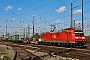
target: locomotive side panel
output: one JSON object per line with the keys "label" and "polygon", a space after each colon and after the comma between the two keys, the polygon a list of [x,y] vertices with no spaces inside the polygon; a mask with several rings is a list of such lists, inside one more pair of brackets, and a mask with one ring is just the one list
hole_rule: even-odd
{"label": "locomotive side panel", "polygon": [[51,35],[48,33],[49,34],[45,33],[43,37],[43,40],[46,41],[50,40],[51,39]]}
{"label": "locomotive side panel", "polygon": [[67,32],[60,32],[59,36],[58,41],[63,42],[67,42]]}
{"label": "locomotive side panel", "polygon": [[69,41],[68,36],[68,32],[60,32],[56,33],[48,33],[44,34],[43,40],[45,41],[54,42],[68,42]]}

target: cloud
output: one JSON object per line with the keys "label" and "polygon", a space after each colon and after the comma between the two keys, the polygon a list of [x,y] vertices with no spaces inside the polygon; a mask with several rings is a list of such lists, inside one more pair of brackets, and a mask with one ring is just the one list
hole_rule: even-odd
{"label": "cloud", "polygon": [[17,20],[14,18],[12,18],[12,21]]}
{"label": "cloud", "polygon": [[56,23],[59,23],[60,21],[61,20],[57,20]]}
{"label": "cloud", "polygon": [[13,8],[13,6],[9,6],[5,7],[5,10],[9,10]]}
{"label": "cloud", "polygon": [[40,24],[41,22],[41,20],[39,20],[38,19],[37,24]]}
{"label": "cloud", "polygon": [[82,12],[82,10],[76,10],[72,13],[74,14],[78,14]]}
{"label": "cloud", "polygon": [[78,24],[82,22],[83,21],[75,21],[75,24]]}
{"label": "cloud", "polygon": [[66,11],[66,8],[67,7],[63,6],[55,10],[59,13],[62,13]]}
{"label": "cloud", "polygon": [[17,9],[19,11],[23,9],[20,7]]}
{"label": "cloud", "polygon": [[65,21],[56,20],[56,24],[57,23],[63,24],[64,22]]}

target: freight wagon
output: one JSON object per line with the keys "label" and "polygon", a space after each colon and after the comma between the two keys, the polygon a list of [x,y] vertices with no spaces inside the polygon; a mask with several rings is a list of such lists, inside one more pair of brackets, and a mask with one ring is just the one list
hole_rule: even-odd
{"label": "freight wagon", "polygon": [[67,28],[67,29],[62,30],[62,32],[57,31],[59,32],[44,32],[44,34],[42,40],[37,43],[41,44],[53,45],[66,46],[84,46],[86,42],[84,34],[85,33],[81,30],[75,30],[71,28]]}

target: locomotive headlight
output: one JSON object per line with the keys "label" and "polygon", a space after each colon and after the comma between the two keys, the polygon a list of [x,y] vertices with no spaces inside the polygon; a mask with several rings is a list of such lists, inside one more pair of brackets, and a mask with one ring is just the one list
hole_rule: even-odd
{"label": "locomotive headlight", "polygon": [[40,37],[39,40],[40,41],[42,41]]}
{"label": "locomotive headlight", "polygon": [[82,39],[85,39],[85,37],[82,37]]}
{"label": "locomotive headlight", "polygon": [[77,39],[80,37],[75,37]]}

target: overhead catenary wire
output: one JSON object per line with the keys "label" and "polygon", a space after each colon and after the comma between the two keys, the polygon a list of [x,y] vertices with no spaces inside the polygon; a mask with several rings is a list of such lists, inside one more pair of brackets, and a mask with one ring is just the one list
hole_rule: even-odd
{"label": "overhead catenary wire", "polygon": [[[56,19],[55,18],[57,19],[56,17],[57,17],[58,15],[54,15],[52,14],[52,16],[47,15],[43,17],[47,17],[45,18],[46,20],[48,19],[48,21],[46,21],[46,22],[50,22]],[[41,16],[46,14],[50,12],[53,12],[54,11],[54,9],[52,9],[44,13],[40,14]],[[78,8],[77,7],[81,7],[82,5],[80,4],[80,5],[78,5],[72,9]],[[65,18],[65,15],[61,16],[57,18]],[[89,3],[89,1],[85,2],[84,4],[86,4]],[[20,15],[18,14],[19,18],[20,18]],[[22,19],[22,17],[21,18],[23,22],[24,19]],[[14,15],[13,11],[11,10]],[[67,15],[69,17],[70,15]],[[45,23],[45,22],[42,22],[42,23]],[[88,12],[89,10],[87,10]],[[86,11],[84,11],[86,13]],[[69,10],[67,11],[68,12]],[[56,17],[53,16],[56,16]],[[28,12],[30,12],[28,11]],[[74,0],[75,1],[75,0]],[[77,1],[77,0],[76,1]],[[70,5],[70,4],[69,4]],[[52,17],[53,17],[53,18]],[[25,20],[26,21],[26,20]],[[50,20],[50,21],[49,21]]]}
{"label": "overhead catenary wire", "polygon": [[[72,9],[82,6],[82,4],[78,5],[72,8]],[[83,4],[90,3],[90,1],[88,1]],[[69,8],[69,10],[70,10],[70,9]]]}
{"label": "overhead catenary wire", "polygon": [[[58,1],[58,0],[55,1],[50,3],[49,3],[40,7],[37,8],[40,8],[44,6],[51,4]],[[16,14],[12,11],[10,11],[20,18],[23,19],[23,18]],[[29,6],[26,7],[29,7],[35,4],[36,3],[40,2],[41,0],[38,1]],[[73,7],[75,8],[81,6],[80,4],[79,6]],[[90,2],[88,1],[89,2],[84,2],[86,3]],[[75,2],[75,1],[76,0],[72,1]],[[37,9],[36,7],[35,9]],[[0,2],[1,2],[1,1],[0,0]],[[32,10],[33,10],[33,9],[32,8]],[[24,18],[24,20],[25,20],[25,19]]]}
{"label": "overhead catenary wire", "polygon": [[[41,3],[39,2],[43,0],[38,0],[40,1],[37,1],[33,3],[28,6],[23,8],[23,10],[32,6],[38,3]],[[1,0],[0,3],[2,3],[5,7],[5,5]],[[15,13],[19,12],[17,11],[15,12],[13,13]],[[4,17],[6,17],[5,15]],[[10,15],[11,15],[11,14],[10,13]]]}
{"label": "overhead catenary wire", "polygon": [[[39,8],[41,8],[45,6],[49,5],[58,1],[60,0],[56,0],[56,1],[49,3],[40,7],[36,8],[35,9],[35,10]],[[10,11],[20,18],[24,20],[28,20],[21,17],[12,11],[10,9]],[[40,1],[42,0],[40,0],[36,2],[29,6],[26,7],[29,7],[35,4],[36,3],[38,3]],[[73,2],[75,2],[74,0]],[[32,10],[34,10],[33,8]],[[51,9],[51,11],[52,11],[52,10]],[[50,12],[50,11],[49,10],[49,12]],[[26,13],[26,12],[25,11],[25,13]],[[47,13],[48,13],[48,12],[47,11]],[[23,13],[22,12],[22,14],[23,14]]]}
{"label": "overhead catenary wire", "polygon": [[[41,8],[45,6],[47,6],[56,2],[60,0],[56,0],[54,1],[49,3],[41,6],[34,9],[30,10],[31,11]],[[28,19],[24,19],[23,17],[19,16],[20,15],[28,12],[29,12],[29,11],[19,14],[19,15],[12,11],[12,10],[9,9],[10,13],[11,12],[18,17],[24,20],[24,21]],[[5,6],[6,6],[1,0],[0,2]],[[42,0],[40,0],[40,1],[41,1]],[[29,6],[28,5],[28,7],[29,7]],[[32,21],[31,20],[31,22],[32,22]]]}
{"label": "overhead catenary wire", "polygon": [[[11,10],[9,8],[9,11],[18,17],[24,20],[28,20],[21,17]],[[6,6],[1,0],[0,2],[6,7]]]}
{"label": "overhead catenary wire", "polygon": [[44,7],[57,2],[61,0],[56,0],[54,1],[49,3],[38,7],[30,10],[27,10],[27,11],[20,14],[18,15],[21,15],[27,13],[27,12],[35,10],[40,9]]}

